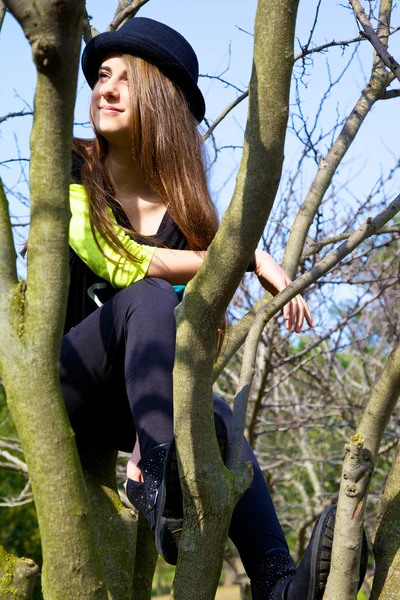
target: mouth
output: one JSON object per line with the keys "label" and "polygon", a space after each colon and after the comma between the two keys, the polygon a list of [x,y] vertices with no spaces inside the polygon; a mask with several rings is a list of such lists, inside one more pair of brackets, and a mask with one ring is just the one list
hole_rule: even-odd
{"label": "mouth", "polygon": [[112,106],[100,106],[99,109],[101,112],[109,114],[119,114],[123,112],[123,110],[121,109],[116,108]]}

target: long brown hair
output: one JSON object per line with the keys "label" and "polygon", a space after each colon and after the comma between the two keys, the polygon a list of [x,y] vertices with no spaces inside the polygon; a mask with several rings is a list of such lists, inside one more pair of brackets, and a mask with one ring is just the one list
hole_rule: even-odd
{"label": "long brown hair", "polygon": [[[122,55],[126,64],[132,114],[131,131],[132,159],[139,165],[143,178],[153,193],[161,197],[168,212],[185,236],[190,250],[204,250],[208,248],[218,228],[218,218],[209,194],[204,166],[203,143],[194,117],[182,92],[155,66],[142,59],[128,55]],[[118,204],[106,166],[108,147],[107,141],[95,130],[95,140],[73,140],[73,151],[83,158],[82,181],[89,196],[89,212],[93,233],[96,228],[114,249],[130,260],[135,260],[122,245],[115,232],[107,210],[110,206],[118,211]]]}

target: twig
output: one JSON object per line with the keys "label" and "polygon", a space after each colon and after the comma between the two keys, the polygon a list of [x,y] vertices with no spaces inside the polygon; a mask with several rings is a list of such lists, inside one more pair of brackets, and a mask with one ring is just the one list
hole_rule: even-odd
{"label": "twig", "polygon": [[200,73],[199,78],[205,78],[214,79],[219,81],[228,87],[231,87],[237,91],[242,94],[244,90],[240,88],[216,75],[201,74]]}
{"label": "twig", "polygon": [[237,98],[229,105],[225,109],[220,115],[213,123],[203,137],[203,141],[206,141],[211,135],[219,123],[228,115],[230,111],[234,108],[243,100],[248,97],[248,91],[246,91]]}
{"label": "twig", "polygon": [[[304,250],[300,260],[300,262],[304,262],[308,258],[313,255],[319,252],[325,246],[339,242],[349,238],[352,233],[344,233],[339,235],[327,238],[318,242],[313,242]],[[400,233],[400,226],[393,226],[391,227],[385,227],[380,230],[376,232],[376,235],[381,235],[393,233]]]}
{"label": "twig", "polygon": [[27,111],[21,110],[23,111],[9,113],[0,118],[0,124],[7,120],[7,119],[24,116],[33,116],[34,113],[30,111],[29,112]]}
{"label": "twig", "polygon": [[382,227],[385,223],[394,217],[400,209],[400,193],[386,209],[373,218],[368,218],[366,222],[351,235],[349,239],[317,264],[310,270],[292,283],[271,300],[260,308],[255,318],[245,342],[244,355],[238,389],[234,402],[232,433],[228,451],[227,466],[231,467],[240,459],[241,445],[239,441],[243,435],[246,417],[248,400],[254,375],[258,344],[262,333],[269,320],[288,302],[329,271],[354,250],[360,244]]}
{"label": "twig", "polygon": [[385,100],[396,98],[400,96],[400,89],[395,89],[386,91],[384,91],[380,97],[380,99]]}
{"label": "twig", "polygon": [[88,14],[86,8],[85,9],[83,23],[83,38],[85,43],[87,44],[92,38],[93,37],[98,34],[97,30],[96,29],[91,27],[90,22],[91,17]]}
{"label": "twig", "polygon": [[135,0],[131,2],[127,2],[123,0],[120,0],[116,13],[113,20],[107,29],[107,31],[114,31],[120,28],[129,18],[134,17],[141,7],[145,5],[149,0]]}
{"label": "twig", "polygon": [[376,33],[359,0],[349,0],[356,16],[363,29],[363,34],[370,42],[383,63],[390,69],[400,82],[400,65],[389,52]]}
{"label": "twig", "polygon": [[6,459],[7,463],[0,462],[0,467],[4,467],[13,469],[25,474],[29,473],[25,462],[24,462],[13,455],[6,450],[0,450],[0,458]]}
{"label": "twig", "polygon": [[[322,52],[327,49],[331,47],[337,47],[335,46],[345,47],[351,44],[361,42],[367,39],[365,35],[360,33],[360,35],[354,38],[346,40],[338,41],[333,40],[330,42],[309,49],[303,50],[295,56],[294,61],[295,62],[311,54],[316,53]],[[400,28],[397,27],[391,31],[390,36],[397,32]],[[386,37],[386,34],[377,37],[380,38]]]}

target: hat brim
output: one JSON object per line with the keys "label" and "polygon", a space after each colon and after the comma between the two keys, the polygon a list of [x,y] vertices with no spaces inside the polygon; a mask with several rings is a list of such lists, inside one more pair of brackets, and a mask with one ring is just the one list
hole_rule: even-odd
{"label": "hat brim", "polygon": [[104,59],[112,53],[127,54],[141,58],[158,67],[168,78],[172,80],[183,93],[193,114],[199,123],[203,120],[205,113],[205,102],[201,91],[189,71],[176,58],[169,50],[156,42],[138,34],[134,36],[125,34],[121,31],[102,33],[91,39],[85,48],[82,57],[82,69],[89,86],[93,89],[98,79],[98,71]]}

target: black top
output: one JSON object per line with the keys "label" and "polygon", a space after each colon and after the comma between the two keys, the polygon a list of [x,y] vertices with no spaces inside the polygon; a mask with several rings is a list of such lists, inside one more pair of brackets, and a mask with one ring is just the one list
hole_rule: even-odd
{"label": "black top", "polygon": [[[95,274],[70,247],[69,265],[70,269],[70,281],[65,328],[66,333],[98,308],[99,302],[103,303],[117,293],[118,289],[113,288],[110,283]],[[151,246],[155,245],[178,250],[188,250],[188,244],[185,236],[166,211],[157,232],[150,240],[137,234],[133,237],[140,244]],[[73,153],[72,162],[71,183],[82,184],[81,173],[82,159]],[[123,227],[132,227],[122,209],[115,212],[116,221]],[[255,267],[254,258],[246,271],[254,271]]]}

